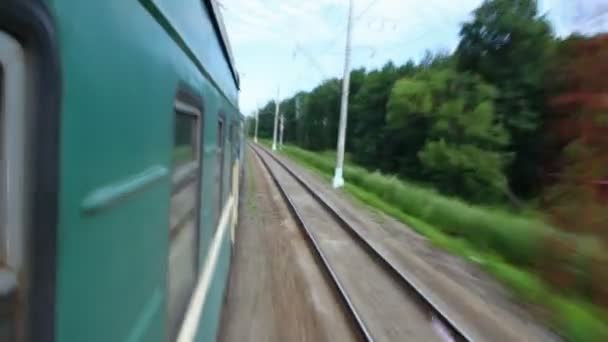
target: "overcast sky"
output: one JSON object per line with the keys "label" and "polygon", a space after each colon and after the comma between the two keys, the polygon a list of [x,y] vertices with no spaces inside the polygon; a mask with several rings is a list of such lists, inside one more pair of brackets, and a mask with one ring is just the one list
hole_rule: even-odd
{"label": "overcast sky", "polygon": [[[332,77],[341,77],[343,70],[346,23],[348,0],[216,0],[220,6],[241,80],[240,106],[244,114],[249,115],[258,107],[275,97],[279,86],[281,99],[301,90],[310,90],[324,79]],[[390,60],[399,65],[410,59],[418,60],[426,50],[453,50],[458,42],[459,25],[470,18],[471,13],[483,0],[354,0],[354,20],[352,67],[378,68]],[[548,16],[558,34],[565,35],[573,30],[594,31],[608,28],[608,0],[540,0],[541,12]]]}

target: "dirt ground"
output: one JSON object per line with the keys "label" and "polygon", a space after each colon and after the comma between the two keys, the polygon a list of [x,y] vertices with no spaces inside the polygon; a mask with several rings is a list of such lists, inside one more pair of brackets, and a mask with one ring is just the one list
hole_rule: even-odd
{"label": "dirt ground", "polygon": [[279,192],[253,152],[248,149],[245,184],[245,194],[240,221],[236,231],[235,250],[218,341],[351,341],[357,338],[352,332],[349,321],[335,295],[327,283],[298,227],[293,220]]}

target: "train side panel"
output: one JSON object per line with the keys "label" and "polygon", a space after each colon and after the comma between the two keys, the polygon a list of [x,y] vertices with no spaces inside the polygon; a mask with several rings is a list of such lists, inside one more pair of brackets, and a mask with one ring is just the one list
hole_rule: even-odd
{"label": "train side panel", "polygon": [[214,29],[214,25],[211,19],[212,15],[209,10],[209,6],[205,5],[210,0],[184,0],[180,1],[168,0],[139,0],[146,7],[153,6],[161,12],[188,48],[205,69],[205,71],[224,93],[231,104],[238,104],[238,92],[227,55],[223,51],[221,47],[221,39]]}
{"label": "train side panel", "polygon": [[[213,265],[212,281],[204,291],[205,299],[196,329],[198,340],[207,342],[215,337],[230,260],[230,234],[218,234],[219,217],[232,193],[228,178],[233,159],[230,155],[229,122],[239,119],[236,103],[236,86],[230,82],[231,75],[222,56],[218,41],[210,27],[211,23],[200,1],[185,1],[182,8],[169,1],[86,1],[52,0],[50,6],[57,23],[63,78],[63,93],[61,114],[58,275],[56,306],[56,341],[163,341],[167,339],[167,280],[172,163],[174,138],[175,97],[179,87],[184,85],[202,99],[200,209],[198,278],[209,264],[209,252],[214,244],[218,249],[218,259]],[[224,163],[222,184],[216,183],[221,143]],[[184,8],[200,8],[202,12],[189,18]],[[185,23],[199,21],[198,27],[181,26],[182,17]],[[221,135],[219,129],[220,112],[225,115]],[[219,185],[224,200],[220,203],[215,190]]]}

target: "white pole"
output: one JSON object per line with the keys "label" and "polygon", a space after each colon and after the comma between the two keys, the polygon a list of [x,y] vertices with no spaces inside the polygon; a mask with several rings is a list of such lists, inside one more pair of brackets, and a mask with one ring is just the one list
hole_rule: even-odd
{"label": "white pole", "polygon": [[333,182],[333,187],[338,188],[344,186],[343,172],[345,141],[348,110],[348,103],[350,79],[350,64],[351,46],[352,26],[353,4],[353,0],[349,0],[349,6],[346,41],[345,54],[344,71],[342,87],[342,92],[339,127],[337,147],[337,154],[336,167]]}
{"label": "white pole", "polygon": [[273,135],[273,139],[272,150],[276,152],[277,144],[277,131],[278,119],[279,109],[280,105],[279,100],[280,87],[278,87],[277,90],[277,97],[275,103],[275,111],[274,122]]}
{"label": "white pole", "polygon": [[259,110],[260,109],[256,110],[255,119],[255,125],[254,142],[257,143],[258,141],[258,126],[259,114]]}
{"label": "white pole", "polygon": [[284,116],[282,113],[280,116],[280,132],[279,145],[279,149],[282,149],[283,145],[283,141],[284,125]]}

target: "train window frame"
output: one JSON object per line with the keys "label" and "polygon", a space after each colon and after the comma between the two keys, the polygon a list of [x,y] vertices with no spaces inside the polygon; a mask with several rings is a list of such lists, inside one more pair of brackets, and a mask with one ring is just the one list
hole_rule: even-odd
{"label": "train window frame", "polygon": [[[190,299],[194,291],[199,272],[200,236],[200,228],[201,216],[200,209],[202,201],[201,190],[202,181],[203,159],[201,152],[201,143],[204,137],[204,109],[202,102],[191,96],[185,96],[184,92],[179,92],[174,104],[173,147],[173,154],[177,145],[176,135],[177,131],[177,120],[179,116],[186,116],[195,121],[192,130],[192,138],[193,158],[184,163],[179,162],[172,158],[172,167],[169,228],[167,280],[167,322],[170,338],[175,338],[179,332],[185,315],[187,311]],[[185,265],[192,267],[189,271],[173,263],[173,256],[177,259],[182,251],[179,247],[188,248],[191,265]],[[194,191],[192,208],[183,212],[178,212],[176,203],[179,196],[187,198],[190,191]],[[188,281],[185,289],[177,285],[173,288],[172,277],[176,275]],[[179,240],[181,234],[189,234],[193,235],[191,240]],[[191,243],[184,247],[183,243]],[[178,216],[174,220],[174,213]]]}
{"label": "train window frame", "polygon": [[[1,148],[1,159],[0,173],[2,177],[0,184],[1,189],[0,194],[1,212],[3,221],[0,228],[0,251],[2,260],[8,268],[18,272],[24,265],[24,247],[26,229],[25,218],[25,181],[23,177],[25,172],[25,140],[26,88],[26,70],[25,53],[18,41],[0,30],[0,55],[2,91],[0,106]],[[23,134],[14,134],[19,131]],[[11,201],[6,200],[11,197]]]}
{"label": "train window frame", "polygon": [[[26,265],[26,255],[28,248],[28,241],[29,221],[27,217],[27,163],[28,121],[27,117],[28,103],[28,66],[25,50],[16,39],[4,31],[0,31],[0,166],[0,301],[5,302],[15,302],[19,296],[20,277],[28,272]],[[13,337],[18,336],[20,327],[24,324],[18,316],[12,316],[15,321],[5,333]],[[11,315],[18,315],[17,309]],[[0,338],[8,336],[2,334]]]}
{"label": "train window frame", "polygon": [[[202,170],[202,160],[200,147],[202,136],[201,138],[203,115],[202,110],[181,100],[176,100],[174,106],[176,117],[180,115],[190,117],[196,119],[196,124],[193,128],[193,133],[194,141],[192,141],[193,153],[194,158],[179,166],[181,170],[174,170],[172,177],[173,183],[178,189],[173,190],[179,191],[181,187],[191,179],[196,168],[197,169]],[[174,169],[176,166],[172,165]]]}
{"label": "train window frame", "polygon": [[216,219],[216,224],[214,229],[214,233],[217,229],[217,224],[219,224],[220,216],[221,216],[224,204],[224,183],[225,179],[224,175],[225,169],[225,154],[226,138],[225,129],[226,131],[225,122],[225,116],[221,111],[218,116],[217,129],[217,134],[216,167],[216,174],[218,178],[217,183],[217,201],[218,205]]}
{"label": "train window frame", "polygon": [[[7,240],[7,225],[5,221],[6,215],[6,205],[5,203],[7,196],[5,188],[4,180],[6,176],[4,152],[4,141],[5,129],[4,131],[5,112],[7,112],[4,107],[4,100],[6,97],[4,90],[5,90],[5,78],[3,64],[0,55],[0,142],[0,209],[0,218],[3,220],[0,223],[0,260],[6,260],[6,249],[9,244]],[[0,43],[0,48],[2,48],[2,43]]]}
{"label": "train window frame", "polygon": [[232,177],[232,166],[234,154],[233,151],[234,145],[233,132],[234,126],[234,122],[232,119],[229,124],[228,130],[229,150],[229,165],[228,176],[229,184],[228,182],[229,192],[230,192],[232,185],[233,180]]}
{"label": "train window frame", "polygon": [[233,191],[232,187],[234,180],[233,169],[232,169],[237,158],[238,146],[237,128],[238,122],[237,120],[232,120],[230,126],[230,142],[231,140],[230,147],[230,163],[231,161],[230,170],[230,190]]}

